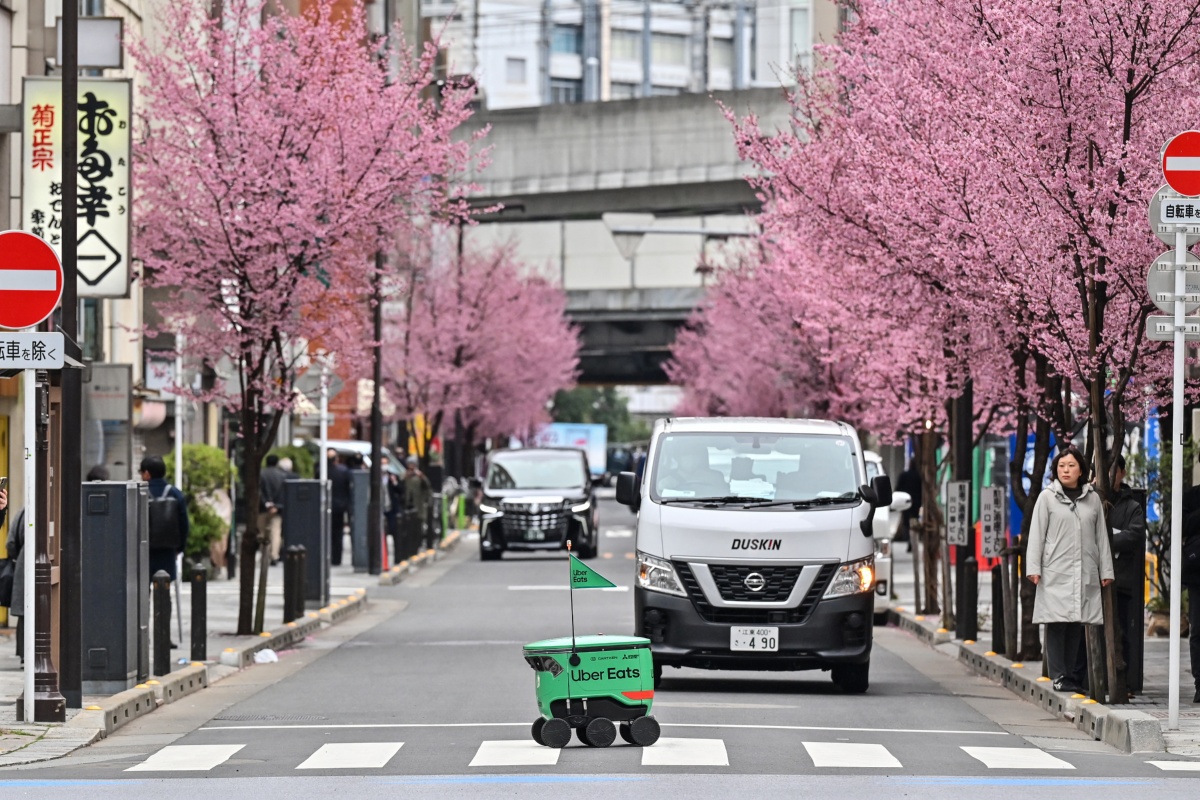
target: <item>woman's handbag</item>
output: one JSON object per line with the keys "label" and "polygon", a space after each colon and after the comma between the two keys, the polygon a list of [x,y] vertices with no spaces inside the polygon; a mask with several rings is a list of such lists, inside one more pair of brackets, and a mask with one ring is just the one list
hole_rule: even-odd
{"label": "woman's handbag", "polygon": [[16,565],[16,560],[11,558],[4,558],[0,560],[0,606],[7,607],[11,606]]}

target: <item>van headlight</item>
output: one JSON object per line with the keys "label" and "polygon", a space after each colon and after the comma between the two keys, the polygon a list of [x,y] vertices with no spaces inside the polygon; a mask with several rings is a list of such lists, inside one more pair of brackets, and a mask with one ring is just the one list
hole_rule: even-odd
{"label": "van headlight", "polygon": [[638,586],[653,591],[680,596],[687,596],[674,568],[668,561],[639,552],[637,556],[637,578]]}
{"label": "van headlight", "polygon": [[825,593],[824,598],[833,598],[868,592],[872,590],[875,578],[874,556],[841,565],[831,581]]}
{"label": "van headlight", "polygon": [[499,512],[499,503],[496,501],[489,498],[483,498],[480,502],[478,507],[481,512],[485,514],[495,514]]}
{"label": "van headlight", "polygon": [[590,508],[590,500],[586,500],[581,503],[577,504],[571,506],[571,512],[577,514],[585,512]]}

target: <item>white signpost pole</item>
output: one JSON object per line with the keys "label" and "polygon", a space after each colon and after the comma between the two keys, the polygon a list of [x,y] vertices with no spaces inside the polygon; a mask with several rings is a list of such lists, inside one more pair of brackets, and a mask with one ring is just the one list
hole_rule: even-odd
{"label": "white signpost pole", "polygon": [[1168,728],[1178,730],[1179,722],[1180,638],[1179,632],[1181,605],[1181,569],[1177,567],[1182,563],[1183,499],[1183,470],[1185,333],[1184,329],[1186,280],[1187,234],[1182,226],[1175,231],[1175,271],[1173,395],[1172,422],[1172,480],[1170,564],[1170,623],[1168,704],[1169,708]]}
{"label": "white signpost pole", "polygon": [[321,376],[320,381],[319,436],[320,450],[318,454],[319,476],[322,487],[326,485],[328,478],[327,450],[328,446],[328,411],[329,389],[329,369],[324,357],[322,356]]}
{"label": "white signpost pole", "polygon": [[22,550],[24,555],[23,595],[24,613],[22,620],[23,630],[24,679],[23,722],[34,722],[35,680],[36,659],[35,654],[36,567],[36,504],[37,494],[36,475],[36,370],[26,368],[23,372],[24,410],[24,525]]}

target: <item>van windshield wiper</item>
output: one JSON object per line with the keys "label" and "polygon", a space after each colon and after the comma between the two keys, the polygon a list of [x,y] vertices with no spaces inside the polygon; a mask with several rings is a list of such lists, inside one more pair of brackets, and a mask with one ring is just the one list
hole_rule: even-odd
{"label": "van windshield wiper", "polygon": [[685,503],[718,505],[725,504],[748,503],[757,503],[762,501],[762,498],[746,496],[731,495],[720,497],[684,497],[668,498],[660,500],[660,505]]}
{"label": "van windshield wiper", "polygon": [[802,500],[789,500],[767,501],[748,504],[746,508],[756,508],[785,506],[790,505],[798,509],[822,506],[843,504],[856,501],[860,497],[856,491],[835,497],[825,497]]}

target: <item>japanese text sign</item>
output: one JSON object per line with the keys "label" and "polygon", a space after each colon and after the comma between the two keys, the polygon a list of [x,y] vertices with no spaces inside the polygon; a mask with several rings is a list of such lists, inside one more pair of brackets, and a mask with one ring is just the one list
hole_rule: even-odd
{"label": "japanese text sign", "polygon": [[[78,229],[76,270],[79,297],[129,297],[129,284],[131,172],[131,83],[127,80],[79,79],[78,129],[77,210]],[[24,78],[22,163],[24,188],[21,228],[47,240],[61,256],[62,212],[62,134],[61,81],[56,78]]]}
{"label": "japanese text sign", "polygon": [[967,545],[969,541],[970,510],[969,493],[971,484],[967,481],[952,481],[947,484],[946,516],[947,534],[947,542],[952,545],[961,546]]}

